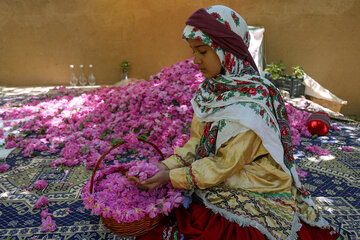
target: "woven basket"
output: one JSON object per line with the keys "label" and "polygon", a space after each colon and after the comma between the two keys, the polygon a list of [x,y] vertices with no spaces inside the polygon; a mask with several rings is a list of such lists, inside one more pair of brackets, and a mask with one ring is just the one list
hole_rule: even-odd
{"label": "woven basket", "polygon": [[[151,218],[147,215],[143,218],[139,220],[129,223],[118,223],[115,219],[111,218],[105,218],[101,216],[102,221],[107,228],[111,230],[114,234],[122,236],[131,237],[143,235],[150,231],[159,225],[160,221],[164,218],[164,214],[158,214],[155,218]],[[117,144],[112,147],[100,157],[95,166],[92,174],[90,186],[90,192],[92,195],[93,190],[95,174],[100,164],[105,157],[109,153],[114,149],[125,143],[126,142]],[[160,155],[163,161],[164,159],[164,155],[156,145],[152,143],[145,140],[139,138],[138,140],[148,144],[152,146]],[[121,174],[125,174],[125,170],[120,170]]]}

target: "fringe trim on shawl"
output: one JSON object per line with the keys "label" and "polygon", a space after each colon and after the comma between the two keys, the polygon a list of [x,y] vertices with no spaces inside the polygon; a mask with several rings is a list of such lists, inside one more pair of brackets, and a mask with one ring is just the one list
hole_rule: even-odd
{"label": "fringe trim on shawl", "polygon": [[319,221],[315,222],[312,222],[308,221],[308,219],[303,215],[299,213],[297,213],[298,217],[303,221],[311,226],[315,227],[324,228],[329,228],[331,227],[327,220],[325,219],[321,216],[320,217]]}
{"label": "fringe trim on shawl", "polygon": [[[239,216],[217,207],[206,200],[204,196],[200,191],[196,191],[196,194],[201,197],[206,207],[211,210],[216,214],[219,214],[231,222],[236,222],[239,226],[244,227],[252,226],[257,229],[268,238],[271,240],[277,240],[266,228],[255,221],[242,216]],[[292,222],[291,232],[289,236],[287,236],[285,240],[297,240],[298,236],[297,232],[301,229],[302,225],[300,222],[300,219],[309,225],[323,228],[325,227],[329,228],[330,226],[328,222],[324,218],[320,216],[320,220],[317,222],[310,222],[301,214],[295,212],[294,218]]]}

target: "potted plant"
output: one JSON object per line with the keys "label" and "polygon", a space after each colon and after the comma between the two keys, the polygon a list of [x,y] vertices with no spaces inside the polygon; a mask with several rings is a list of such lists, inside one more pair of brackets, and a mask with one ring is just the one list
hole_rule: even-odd
{"label": "potted plant", "polygon": [[273,82],[276,87],[282,90],[285,90],[289,92],[291,98],[298,97],[305,94],[305,87],[303,84],[304,70],[302,67],[298,66],[292,67],[293,71],[291,75],[288,75],[284,74],[285,69],[286,69],[285,65],[281,62],[277,63],[279,64],[271,63],[264,69],[269,73],[264,76],[272,82]]}
{"label": "potted plant", "polygon": [[292,76],[298,79],[303,79],[304,75],[304,71],[303,67],[297,66],[293,67],[292,66],[293,72]]}
{"label": "potted plant", "polygon": [[128,72],[130,68],[130,62],[126,60],[124,60],[121,64],[121,69],[122,71],[121,76],[121,80],[127,80],[128,76]]}
{"label": "potted plant", "polygon": [[305,85],[303,84],[304,78],[304,71],[303,67],[299,66],[294,66],[296,67],[292,67],[293,71],[291,76],[291,80],[290,97],[298,97],[305,94]]}
{"label": "potted plant", "polygon": [[284,72],[286,68],[284,64],[281,62],[277,63],[279,64],[272,63],[267,65],[268,66],[264,69],[269,73],[264,76],[271,81],[276,87],[279,87],[281,84],[281,79],[284,75],[283,72]]}

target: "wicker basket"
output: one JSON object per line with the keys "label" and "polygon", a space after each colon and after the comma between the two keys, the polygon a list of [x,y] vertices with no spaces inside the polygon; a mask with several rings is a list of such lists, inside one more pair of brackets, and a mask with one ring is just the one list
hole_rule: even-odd
{"label": "wicker basket", "polygon": [[[143,235],[150,231],[159,225],[160,221],[164,218],[164,215],[160,214],[155,217],[156,218],[151,218],[147,215],[143,218],[139,220],[129,223],[119,223],[112,218],[105,218],[101,216],[102,221],[107,228],[111,230],[114,234],[122,236],[131,237]],[[105,157],[109,153],[114,149],[125,143],[126,142],[117,144],[112,147],[100,157],[95,166],[92,175],[90,185],[90,192],[92,195],[93,190],[95,174],[100,164]],[[152,143],[145,140],[139,138],[138,140],[146,143],[152,146],[160,155],[163,161],[164,159],[164,155],[156,145]],[[124,168],[123,170],[119,171],[123,174],[125,174]]]}

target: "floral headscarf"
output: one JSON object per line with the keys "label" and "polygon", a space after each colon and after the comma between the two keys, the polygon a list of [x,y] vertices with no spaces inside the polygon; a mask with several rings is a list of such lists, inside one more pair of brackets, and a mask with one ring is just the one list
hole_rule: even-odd
{"label": "floral headscarf", "polygon": [[[262,140],[264,146],[269,152],[276,162],[281,166],[283,170],[293,178],[295,186],[302,195],[302,199],[312,206],[313,204],[309,193],[302,185],[297,174],[293,156],[293,149],[288,120],[285,105],[279,92],[273,84],[268,80],[259,76],[257,71],[253,68],[249,62],[239,58],[230,52],[225,51],[222,47],[214,43],[214,41],[195,26],[186,25],[183,34],[183,39],[194,39],[199,40],[208,45],[217,53],[225,73],[221,73],[213,78],[206,78],[201,85],[197,93],[192,100],[192,104],[194,112],[199,120],[203,122],[209,123],[205,132],[216,132],[216,141],[215,146],[210,146],[211,151],[202,150],[197,149],[197,154],[202,157],[214,155],[222,144],[247,129],[253,130]],[[218,5],[207,8],[206,11],[218,21],[241,37],[247,47],[249,44],[250,38],[247,24],[240,15],[233,10],[224,6]],[[203,138],[199,147],[204,147],[205,142]]]}

